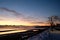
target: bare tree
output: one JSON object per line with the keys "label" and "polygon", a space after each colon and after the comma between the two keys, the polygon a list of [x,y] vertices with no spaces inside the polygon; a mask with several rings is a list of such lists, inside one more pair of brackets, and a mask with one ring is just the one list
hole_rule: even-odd
{"label": "bare tree", "polygon": [[57,24],[59,21],[60,23],[60,18],[57,16],[52,16],[47,18],[50,20],[48,20],[51,26],[53,26]]}
{"label": "bare tree", "polygon": [[54,26],[57,25],[58,22],[60,22],[60,18],[57,16],[52,16],[47,18],[50,20],[48,20],[51,26],[51,30],[53,30]]}

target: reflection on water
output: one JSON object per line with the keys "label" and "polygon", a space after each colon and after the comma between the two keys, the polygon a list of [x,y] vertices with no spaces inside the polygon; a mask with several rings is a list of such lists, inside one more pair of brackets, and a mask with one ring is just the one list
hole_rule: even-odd
{"label": "reflection on water", "polygon": [[0,35],[7,34],[16,33],[20,32],[24,32],[28,30],[21,30],[9,29],[0,29]]}
{"label": "reflection on water", "polygon": [[[28,29],[27,28],[23,29],[25,28],[0,28],[0,35],[7,34],[15,33],[20,32],[24,32],[28,30],[35,29],[37,28],[32,28],[32,27]],[[41,28],[39,29],[43,29],[45,28]],[[37,30],[32,30],[35,31]]]}
{"label": "reflection on water", "polygon": [[[59,36],[60,37],[60,31],[57,31],[57,30],[51,31],[51,30],[46,30],[41,33],[39,33],[39,34],[35,35],[35,33],[37,33],[37,32],[41,32],[42,30],[40,31],[41,30],[33,29],[33,30],[29,30],[30,32],[26,32],[26,33],[24,33],[25,31],[27,31],[27,29],[21,29],[19,30],[19,29],[7,29],[6,27],[5,29],[2,28],[2,29],[0,29],[0,35],[4,35],[4,34],[11,34],[11,36],[14,36],[15,37],[16,36],[16,39],[18,35],[15,35],[15,36],[14,35],[12,35],[12,32],[14,34],[15,33],[23,32],[22,34],[19,34],[19,35],[22,35],[21,37],[24,39],[24,38],[28,38],[30,40],[32,39],[32,40],[40,40],[41,39],[41,40],[60,40]],[[32,35],[34,34],[34,36],[31,36]],[[20,39],[20,36],[19,36]],[[49,33],[49,32],[51,32]],[[31,37],[30,37],[31,36]],[[29,37],[29,38],[28,37]]]}

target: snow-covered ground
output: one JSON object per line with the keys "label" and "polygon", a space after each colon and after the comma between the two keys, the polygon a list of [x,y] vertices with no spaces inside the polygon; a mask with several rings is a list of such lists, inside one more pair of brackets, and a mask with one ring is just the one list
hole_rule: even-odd
{"label": "snow-covered ground", "polygon": [[54,31],[50,31],[50,39],[53,40],[60,40],[60,31],[56,30],[52,30]]}
{"label": "snow-covered ground", "polygon": [[48,30],[45,31],[36,35],[32,37],[28,38],[28,40],[49,40],[48,36],[49,38],[49,35]]}
{"label": "snow-covered ground", "polygon": [[53,31],[45,31],[32,37],[27,40],[60,40],[60,31],[55,30]]}

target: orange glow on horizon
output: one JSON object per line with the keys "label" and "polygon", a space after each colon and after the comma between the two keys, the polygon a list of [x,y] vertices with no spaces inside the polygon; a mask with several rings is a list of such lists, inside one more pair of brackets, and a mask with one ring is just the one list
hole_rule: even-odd
{"label": "orange glow on horizon", "polygon": [[0,21],[0,25],[30,25],[28,23],[24,22],[21,21],[21,22],[9,21]]}
{"label": "orange glow on horizon", "polygon": [[49,26],[49,24],[31,24],[30,22],[18,21],[0,21],[0,25],[20,25],[31,26],[37,25],[42,26]]}

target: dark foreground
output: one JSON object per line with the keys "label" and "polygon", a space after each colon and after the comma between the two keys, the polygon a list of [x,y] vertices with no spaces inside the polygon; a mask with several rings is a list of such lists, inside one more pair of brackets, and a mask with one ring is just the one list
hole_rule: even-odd
{"label": "dark foreground", "polygon": [[60,40],[60,33],[51,33],[50,36],[50,40]]}
{"label": "dark foreground", "polygon": [[31,37],[40,33],[46,30],[46,29],[41,30],[39,29],[35,29],[31,30],[28,30],[28,31],[15,33],[9,34],[0,35],[0,40],[26,40]]}
{"label": "dark foreground", "polygon": [[[0,40],[60,40],[60,34],[58,33],[52,33],[47,30],[49,29],[42,29],[44,30],[40,29],[32,29],[34,30],[30,30],[23,32],[14,33],[8,34],[0,35]],[[14,31],[12,30],[7,30],[10,31]],[[7,32],[5,31],[0,31],[3,32]],[[44,38],[44,36],[45,36],[45,37]]]}

